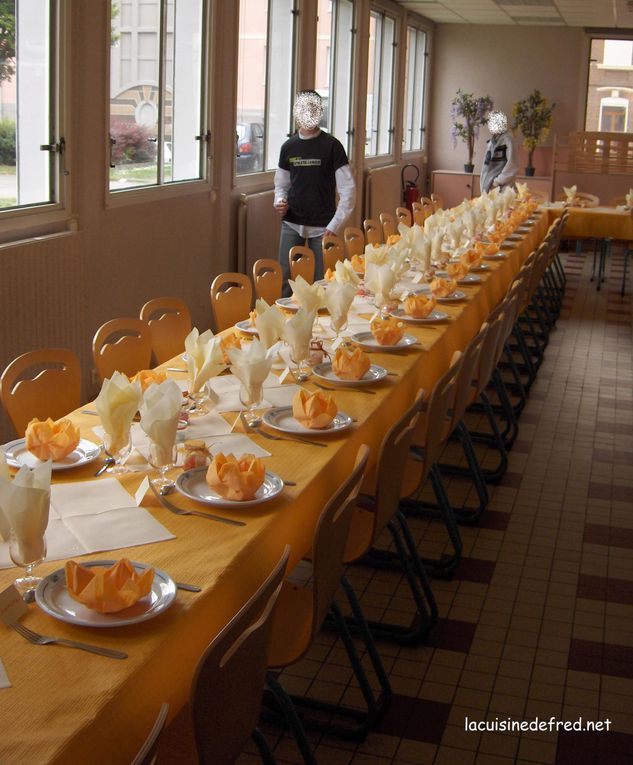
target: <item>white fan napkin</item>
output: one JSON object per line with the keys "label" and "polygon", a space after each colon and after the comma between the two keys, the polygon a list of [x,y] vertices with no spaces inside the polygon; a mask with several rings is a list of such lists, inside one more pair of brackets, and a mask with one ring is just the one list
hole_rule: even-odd
{"label": "white fan napkin", "polygon": [[335,267],[335,280],[340,283],[347,283],[352,284],[356,289],[360,283],[360,279],[358,275],[355,271],[349,259],[344,259],[346,260],[336,262]]}
{"label": "white fan napkin", "polygon": [[323,306],[324,290],[322,286],[318,284],[309,285],[303,277],[298,276],[296,280],[289,280],[288,283],[292,290],[293,296],[298,304],[307,311],[316,311]]}
{"label": "white fan napkin", "polygon": [[263,299],[258,299],[255,306],[257,315],[255,321],[256,328],[260,340],[266,348],[270,348],[280,339],[282,330],[285,320],[284,315],[280,309],[275,305],[271,306]]}
{"label": "white fan napkin", "polygon": [[576,196],[577,191],[577,187],[578,186],[574,185],[570,187],[563,187],[563,190],[566,197],[566,201],[571,204]]}
{"label": "white fan napkin", "polygon": [[315,316],[315,311],[310,311],[300,308],[295,315],[285,322],[282,332],[282,339],[286,341],[290,347],[292,359],[299,361],[307,358],[309,351],[309,347],[312,334]]}
{"label": "white fan napkin", "polygon": [[142,397],[140,381],[130,382],[126,376],[119,372],[114,372],[112,378],[104,380],[101,390],[95,401],[95,407],[99,415],[104,430],[112,440],[112,448],[115,452],[124,445],[133,419],[139,408]]}
{"label": "white fan napkin", "polygon": [[356,293],[356,288],[351,283],[340,283],[335,281],[328,286],[325,292],[325,304],[330,315],[332,329],[336,332],[340,331],[346,323],[348,313]]}
{"label": "white fan napkin", "polygon": [[227,351],[231,361],[231,373],[238,378],[249,394],[249,398],[253,401],[262,399],[261,391],[263,383],[270,371],[276,351],[276,348],[266,350],[265,346],[258,340],[253,340],[253,342],[240,349],[234,348]]}
{"label": "white fan napkin", "polygon": [[142,429],[155,444],[156,456],[159,464],[170,464],[175,442],[178,422],[182,401],[182,394],[177,384],[169,379],[158,385],[153,384],[145,391],[140,408],[140,425]]}
{"label": "white fan napkin", "polygon": [[389,264],[377,265],[372,263],[367,266],[365,277],[365,284],[374,295],[375,299],[376,305],[382,306],[389,302],[391,298],[391,293],[396,283],[396,275]]}
{"label": "white fan napkin", "polygon": [[185,339],[185,348],[187,355],[188,378],[190,382],[190,393],[198,393],[208,380],[222,372],[227,367],[224,362],[220,338],[214,336],[210,329],[200,334],[197,328],[193,328]]}

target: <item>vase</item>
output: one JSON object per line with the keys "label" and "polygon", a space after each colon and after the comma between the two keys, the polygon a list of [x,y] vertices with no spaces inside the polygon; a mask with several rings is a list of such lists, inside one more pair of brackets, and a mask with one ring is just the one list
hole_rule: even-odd
{"label": "vase", "polygon": [[474,164],[470,163],[465,163],[464,166],[464,172],[467,173],[473,173],[474,171]]}
{"label": "vase", "polygon": [[535,168],[532,166],[528,166],[530,167],[525,167],[525,176],[529,177],[533,177],[535,173]]}

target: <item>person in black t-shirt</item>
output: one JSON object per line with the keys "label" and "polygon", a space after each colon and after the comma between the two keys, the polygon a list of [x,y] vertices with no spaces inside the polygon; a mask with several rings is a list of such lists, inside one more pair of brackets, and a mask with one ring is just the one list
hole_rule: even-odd
{"label": "person in black t-shirt", "polygon": [[279,259],[284,277],[283,296],[290,296],[288,255],[292,246],[307,244],[316,256],[315,279],[323,279],[322,237],[325,233],[340,234],[355,204],[355,182],[344,148],[336,138],[321,130],[319,125],[323,112],[321,97],[314,91],[301,91],[297,96],[293,109],[298,131],[281,146],[279,164],[275,177],[274,207],[283,220],[279,248]]}

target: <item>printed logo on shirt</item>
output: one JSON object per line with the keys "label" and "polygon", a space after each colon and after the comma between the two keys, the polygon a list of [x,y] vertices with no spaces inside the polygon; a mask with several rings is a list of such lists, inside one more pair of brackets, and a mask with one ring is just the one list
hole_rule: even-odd
{"label": "printed logo on shirt", "polygon": [[310,158],[304,159],[300,157],[290,157],[288,160],[289,164],[295,167],[321,166],[321,159],[317,158]]}

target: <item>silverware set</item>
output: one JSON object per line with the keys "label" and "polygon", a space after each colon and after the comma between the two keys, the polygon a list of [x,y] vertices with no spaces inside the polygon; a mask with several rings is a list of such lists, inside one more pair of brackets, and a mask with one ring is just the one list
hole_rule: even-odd
{"label": "silverware set", "polygon": [[246,526],[245,522],[205,512],[193,510],[187,510],[180,508],[168,501],[165,497],[158,492],[152,482],[150,482],[150,487],[161,505],[166,509],[174,514],[184,516],[195,516],[204,518],[229,525],[240,526]]}
{"label": "silverware set", "polygon": [[85,643],[64,638],[58,638],[41,635],[18,623],[11,623],[9,626],[30,642],[37,645],[44,645],[55,644],[79,649],[111,658],[124,659],[128,657],[126,653],[116,650]]}

